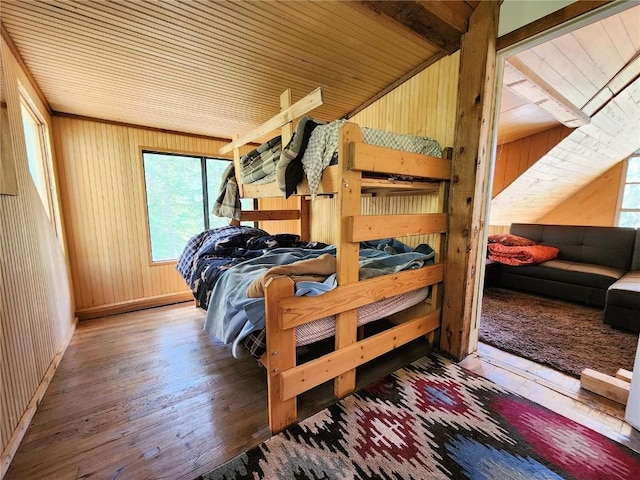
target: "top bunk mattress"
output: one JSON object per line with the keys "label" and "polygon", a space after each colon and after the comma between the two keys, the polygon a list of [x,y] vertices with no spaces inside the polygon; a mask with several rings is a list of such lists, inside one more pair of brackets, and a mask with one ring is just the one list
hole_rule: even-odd
{"label": "top bunk mattress", "polygon": [[[323,171],[330,165],[336,164],[340,129],[348,120],[338,120],[326,123],[307,116],[300,119],[290,142],[283,148],[280,136],[274,137],[240,159],[241,168],[240,177],[243,185],[254,185],[275,184],[280,195],[286,198],[297,192],[298,187],[304,180],[308,185],[308,191],[313,199],[320,192]],[[441,158],[443,151],[438,142],[430,137],[395,133],[377,129],[362,127],[363,141],[368,144]],[[240,211],[239,202],[240,196],[235,179],[235,168],[232,163],[225,172],[220,192],[214,208],[214,214],[223,217],[239,219]]]}

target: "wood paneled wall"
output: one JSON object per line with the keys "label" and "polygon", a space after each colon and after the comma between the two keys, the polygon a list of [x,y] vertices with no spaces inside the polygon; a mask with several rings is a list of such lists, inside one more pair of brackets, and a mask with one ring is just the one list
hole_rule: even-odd
{"label": "wood paneled wall", "polygon": [[[350,119],[361,126],[408,134],[429,136],[435,139],[444,147],[453,146],[455,128],[459,59],[459,52],[442,59],[398,87]],[[413,195],[392,197],[364,197],[362,208],[363,214],[398,213],[425,213],[438,211],[438,197],[433,195]],[[311,210],[312,226],[312,239],[332,243],[335,237],[335,199],[320,199],[312,204]],[[419,243],[429,243],[434,249],[439,250],[438,236],[421,236],[403,240],[412,245]]]}
{"label": "wood paneled wall", "polygon": [[623,166],[624,162],[620,162],[549,212],[536,220],[537,223],[550,224],[604,226],[616,226],[616,214],[618,197],[622,180]]}
{"label": "wood paneled wall", "polygon": [[[149,300],[159,303],[177,298],[188,298],[188,288],[171,263],[150,266],[141,151],[141,147],[170,151],[216,156],[222,142],[213,139],[168,133],[65,116],[53,116],[54,140],[59,160],[60,185],[77,310],[81,316],[97,311],[111,310]],[[353,121],[365,126],[393,131],[434,137],[444,146],[452,146],[454,134],[458,55],[454,54],[438,62],[396,89],[354,117]],[[433,196],[416,196],[396,199],[372,198],[364,200],[364,212],[376,213],[381,208],[420,212],[432,211],[436,202]],[[311,239],[330,243],[334,241],[334,207],[331,200],[322,199],[312,203],[310,215],[312,224]],[[270,223],[262,226],[272,233],[294,230],[294,226],[287,223]],[[273,208],[289,208],[283,200],[270,201]]]}
{"label": "wood paneled wall", "polygon": [[151,265],[150,260],[142,154],[142,148],[171,152],[219,157],[218,150],[225,142],[204,137],[183,135],[65,116],[54,115],[54,142],[58,152],[61,189],[77,308],[80,317],[91,316],[92,312],[116,311],[135,304],[145,306],[189,299],[189,289],[175,268],[175,261]]}
{"label": "wood paneled wall", "polygon": [[61,353],[74,327],[73,302],[66,260],[61,244],[49,219],[30,175],[21,117],[19,84],[25,89],[47,123],[52,125],[46,107],[39,99],[25,72],[3,38],[1,48],[8,118],[15,159],[15,170],[19,195],[13,196],[0,195],[0,442],[2,446],[2,476],[30,420],[38,400],[36,394],[42,395],[43,378],[49,374],[52,363]]}
{"label": "wood paneled wall", "polygon": [[531,166],[571,133],[572,129],[564,126],[558,126],[535,134],[527,137],[503,144],[497,146],[494,170],[492,198],[496,196]]}
{"label": "wood paneled wall", "polygon": [[442,59],[421,72],[354,116],[351,120],[360,125],[400,133],[429,136],[435,139],[444,147],[453,147],[455,130],[459,59],[459,52]]}
{"label": "wood paneled wall", "polygon": [[[622,173],[622,162],[620,162],[547,213],[535,220],[535,222],[549,224],[608,226],[615,226],[617,201]],[[492,198],[498,194],[519,176],[563,139],[571,133],[572,129],[562,126],[558,126],[519,140],[500,145],[497,147],[493,186]],[[492,225],[489,230],[489,234],[500,233],[507,233],[510,225]]]}
{"label": "wood paneled wall", "polygon": [[[398,87],[350,119],[361,126],[408,134],[429,136],[435,139],[445,148],[453,145],[455,129],[459,59],[459,52],[442,59]],[[438,197],[433,195],[412,195],[392,197],[363,197],[362,208],[363,214],[398,213],[425,213],[438,211]],[[334,197],[319,197],[311,203],[310,211],[311,225],[311,240],[334,243],[336,232],[336,206]],[[295,222],[265,222],[263,228],[272,233],[295,232]],[[429,243],[437,252],[439,245],[439,236],[422,236],[401,239],[412,246],[420,243]],[[292,200],[269,199],[268,201],[261,200],[261,208],[295,208]]]}

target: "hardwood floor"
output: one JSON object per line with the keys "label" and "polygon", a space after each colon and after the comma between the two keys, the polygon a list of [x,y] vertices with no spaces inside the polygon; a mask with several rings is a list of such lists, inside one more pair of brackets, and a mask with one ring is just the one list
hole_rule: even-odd
{"label": "hardwood floor", "polygon": [[112,479],[121,478],[190,479],[268,437],[264,371],[253,361],[233,361],[227,346],[215,344],[202,330],[204,313],[190,303],[81,322],[23,440],[6,475],[6,479],[68,479],[85,478]]}
{"label": "hardwood floor", "polygon": [[580,381],[576,378],[542,365],[503,351],[481,342],[477,351],[463,360],[460,365],[481,375],[508,389],[598,432],[640,453],[640,432],[634,429],[624,421],[625,406],[611,400],[580,388]]}
{"label": "hardwood floor", "polygon": [[[7,472],[5,480],[130,479],[178,479],[191,480],[267,439],[270,435],[267,413],[266,372],[250,355],[240,359],[233,358],[229,347],[214,340],[202,330],[205,312],[187,303],[81,322]],[[363,386],[426,354],[427,342],[421,339],[358,371],[358,387]],[[299,417],[304,418],[333,403],[332,384],[326,383],[299,399]]]}
{"label": "hardwood floor", "polygon": [[[188,303],[81,322],[6,475],[6,480],[44,479],[172,479],[191,480],[269,438],[265,370],[251,357],[234,359],[228,347],[213,340],[202,329],[205,313]],[[639,451],[640,434],[621,421],[623,410],[605,399],[576,389],[575,383],[535,364],[529,365],[482,344],[480,350],[463,361],[463,365],[518,393],[589,426]],[[421,339],[359,371],[359,387],[427,353],[426,343]],[[300,419],[308,416],[334,402],[329,383],[300,398],[299,407]]]}

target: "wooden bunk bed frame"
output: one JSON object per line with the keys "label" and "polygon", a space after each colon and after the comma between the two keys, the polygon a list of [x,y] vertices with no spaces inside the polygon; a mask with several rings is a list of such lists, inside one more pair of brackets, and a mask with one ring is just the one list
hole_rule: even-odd
{"label": "wooden bunk bed frame", "polygon": [[[269,426],[274,434],[297,420],[297,396],[333,378],[335,396],[340,398],[355,390],[357,367],[424,335],[431,346],[441,323],[442,283],[444,279],[443,247],[448,221],[446,210],[447,187],[451,174],[451,160],[399,151],[363,143],[361,127],[347,122],[340,131],[338,155],[338,165],[324,169],[320,193],[331,193],[337,197],[337,288],[318,297],[294,297],[294,282],[287,277],[270,279],[265,290],[266,332],[267,349],[261,360],[268,373]],[[363,241],[425,234],[440,234],[441,242],[437,247],[440,259],[436,264],[421,268],[359,281],[359,243]],[[281,97],[281,112],[260,127],[225,146],[220,152],[227,153],[233,150],[239,189],[244,198],[283,197],[275,185],[242,185],[240,181],[240,147],[282,126],[283,146],[291,139],[292,121],[322,103],[321,92],[317,90],[290,107],[291,92],[286,90]],[[389,317],[394,326],[371,337],[358,339],[357,308],[428,285],[432,288],[430,299]],[[439,195],[439,213],[396,215],[361,215],[361,198],[364,193],[395,192],[419,192]],[[335,351],[300,365],[296,365],[295,327],[331,315],[336,315]],[[257,221],[299,219],[302,238],[309,234],[308,192],[304,185],[298,189],[299,210],[242,212],[242,220]],[[362,175],[366,172],[403,175],[428,179],[424,181],[403,182],[367,178]]]}

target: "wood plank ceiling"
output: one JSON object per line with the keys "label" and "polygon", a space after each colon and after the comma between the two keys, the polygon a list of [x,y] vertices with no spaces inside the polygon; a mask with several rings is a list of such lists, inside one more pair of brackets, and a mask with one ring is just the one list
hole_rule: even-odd
{"label": "wood plank ceiling", "polygon": [[[640,147],[640,5],[629,2],[630,8],[506,58],[506,62],[522,70],[530,69],[574,111],[587,117],[588,123],[577,128],[504,190],[492,201],[490,223],[494,225],[508,225],[513,222],[534,222],[554,207],[608,170]],[[534,104],[515,90],[520,85],[516,80],[511,88],[506,81],[503,85],[503,94],[500,113],[498,144],[524,137],[558,124],[558,120],[539,107],[546,99]]]}
{"label": "wood plank ceiling", "polygon": [[[256,1],[216,1],[192,0],[156,1],[2,0],[2,25],[44,94],[53,111],[169,130],[226,138],[249,131],[279,111],[279,94],[291,87],[294,101],[320,86],[324,93],[324,105],[312,113],[325,121],[347,116],[403,78],[457,49],[477,1]],[[492,202],[492,224],[534,220],[639,147],[636,93],[630,85],[638,78],[640,42],[640,5],[627,1],[630,8],[598,22],[539,45],[507,59],[512,74],[503,89],[498,129],[498,143],[516,140],[560,124],[558,119],[542,108],[547,99],[522,96],[545,89],[554,91],[565,114],[593,118],[592,122],[576,130],[557,151],[521,176]]]}
{"label": "wood plank ceiling", "polygon": [[[592,115],[610,98],[608,81],[619,75],[628,81],[640,71],[640,62],[637,56],[640,39],[640,7],[634,7],[548,41],[507,58],[507,64],[522,65],[532,71],[551,88],[577,109],[583,109],[586,115]],[[498,144],[506,143],[532,134],[558,124],[558,120],[530,100],[518,93],[517,84],[511,87],[506,80],[502,90]]]}
{"label": "wood plank ceiling", "polygon": [[287,1],[221,1],[183,0],[159,2],[118,0],[104,1],[43,0],[36,2],[19,0],[2,0],[2,23],[54,111],[164,129],[228,138],[253,128],[279,111],[279,94],[291,87],[294,102],[319,86],[323,88],[325,103],[313,114],[330,121],[345,116],[400,78],[456,49],[476,1],[430,2],[424,20],[444,26],[443,32],[428,41],[410,28],[392,19],[385,10],[395,5],[397,14],[407,6],[420,9],[419,2]]}

